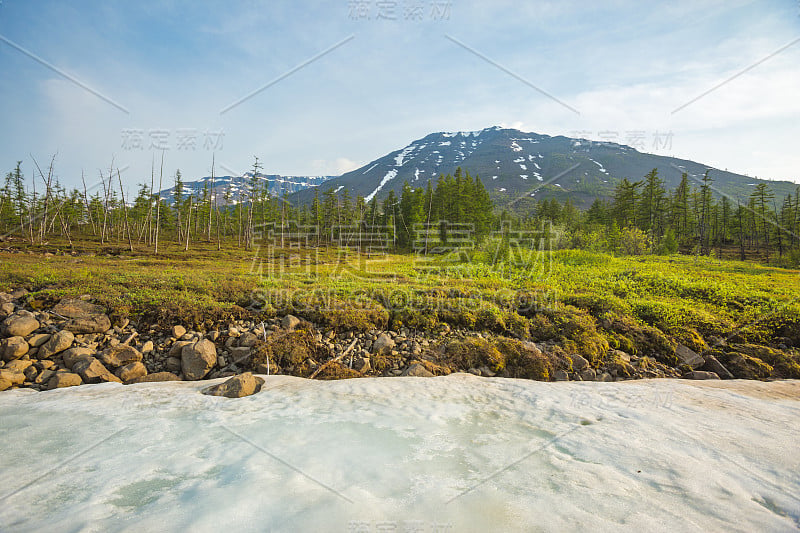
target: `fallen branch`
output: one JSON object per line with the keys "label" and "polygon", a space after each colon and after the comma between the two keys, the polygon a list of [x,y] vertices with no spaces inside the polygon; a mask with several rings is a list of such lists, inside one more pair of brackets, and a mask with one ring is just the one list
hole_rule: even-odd
{"label": "fallen branch", "polygon": [[325,363],[316,370],[308,379],[314,379],[318,375],[325,369],[348,355],[349,353],[354,347],[358,339],[354,339],[348,347],[342,354],[331,360]]}

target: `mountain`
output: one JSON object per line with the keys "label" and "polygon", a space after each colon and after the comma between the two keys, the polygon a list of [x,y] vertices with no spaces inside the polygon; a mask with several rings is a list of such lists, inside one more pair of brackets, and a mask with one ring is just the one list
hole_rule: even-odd
{"label": "mountain", "polygon": [[[321,185],[336,176],[285,176],[274,174],[268,175],[257,173],[257,178],[268,183],[269,191],[273,196],[281,196],[284,192],[288,194],[295,193],[304,189]],[[214,176],[214,193],[222,204],[224,196],[229,193],[231,203],[237,203],[239,192],[244,190],[250,183],[252,172],[248,172],[243,176]],[[211,185],[211,176],[192,181],[184,182],[184,196],[194,195],[196,199],[202,197],[204,188]],[[160,191],[160,197],[169,202],[173,201],[174,186]]]}
{"label": "mountain", "polygon": [[[692,161],[640,152],[629,146],[614,143],[522,132],[518,130],[493,127],[473,132],[433,133],[362,167],[325,182],[322,189],[347,190],[353,198],[359,196],[382,199],[392,190],[399,194],[405,181],[416,187],[424,187],[429,179],[436,180],[440,174],[452,174],[459,167],[480,178],[496,203],[502,206],[513,206],[525,198],[541,199],[554,197],[562,201],[568,198],[578,206],[586,207],[597,197],[610,197],[616,182],[626,177],[636,182],[655,167],[668,188],[675,188],[685,170],[696,187],[708,166]],[[726,171],[710,168],[715,193],[746,199],[755,184],[765,181]],[[796,184],[789,182],[766,181],[778,199],[795,191]],[[313,197],[313,188],[293,194],[294,201],[307,204]]]}

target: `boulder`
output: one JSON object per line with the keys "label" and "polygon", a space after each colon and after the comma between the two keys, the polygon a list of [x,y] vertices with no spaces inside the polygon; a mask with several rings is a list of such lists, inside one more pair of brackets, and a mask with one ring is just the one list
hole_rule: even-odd
{"label": "boulder", "polygon": [[172,346],[168,354],[170,356],[176,356],[180,357],[183,347],[193,344],[193,341],[176,341]]}
{"label": "boulder", "polygon": [[36,384],[47,384],[51,378],[56,374],[56,371],[48,369],[45,369],[38,373],[33,381]]}
{"label": "boulder", "polygon": [[596,371],[594,369],[590,368],[586,368],[580,372],[580,376],[583,381],[595,381],[597,377],[596,375]]}
{"label": "boulder", "polygon": [[385,333],[381,333],[375,340],[372,345],[372,354],[382,354],[390,352],[395,346],[395,342],[389,335]]}
{"label": "boulder", "polygon": [[46,333],[37,334],[33,335],[27,340],[28,344],[32,347],[39,347],[46,343],[51,338],[51,334]]}
{"label": "boulder", "polygon": [[11,370],[25,371],[25,370],[33,365],[33,361],[29,360],[14,360],[7,363],[3,368]]}
{"label": "boulder", "polygon": [[133,379],[126,383],[127,384],[159,382],[177,381],[181,381],[181,378],[177,375],[173,373],[169,372],[156,372],[148,375]]}
{"label": "boulder", "polygon": [[237,343],[238,347],[250,348],[254,346],[258,341],[258,337],[254,333],[246,332],[240,336]]}
{"label": "boulder", "polygon": [[4,391],[12,387],[13,385],[11,382],[5,379],[0,379],[0,391]]}
{"label": "boulder", "polygon": [[260,391],[265,381],[262,377],[254,376],[250,371],[242,374],[234,376],[222,383],[203,389],[202,393],[207,395],[220,396],[231,398],[239,398],[251,395]]}
{"label": "boulder", "polygon": [[181,372],[181,359],[178,357],[168,357],[165,362],[165,365],[168,371],[173,372]]}
{"label": "boulder", "polygon": [[228,350],[234,363],[240,366],[246,366],[250,364],[251,360],[251,348],[247,347],[239,347]]}
{"label": "boulder", "polygon": [[720,378],[716,373],[707,371],[698,371],[696,370],[685,373],[682,377],[686,379],[702,380],[713,379],[719,380]]}
{"label": "boulder", "polygon": [[72,332],[66,330],[62,330],[52,335],[39,349],[37,354],[37,358],[42,359],[48,359],[54,355],[62,352],[70,347],[74,341],[74,336]]}
{"label": "boulder", "polygon": [[691,349],[684,345],[680,344],[675,348],[675,355],[678,357],[680,364],[684,365],[692,369],[697,368],[705,364],[705,360],[701,356]]}
{"label": "boulder", "polygon": [[0,317],[6,317],[14,313],[15,308],[14,304],[9,302],[5,302],[5,303],[0,304]]}
{"label": "boulder", "polygon": [[579,372],[589,367],[589,362],[583,357],[577,354],[569,356],[572,361],[573,371]]}
{"label": "boulder", "polygon": [[16,336],[25,337],[40,327],[40,324],[33,314],[27,311],[19,311],[7,317],[3,322],[3,324],[6,336]]}
{"label": "boulder", "polygon": [[62,357],[65,368],[72,369],[74,364],[78,361],[82,359],[93,357],[96,352],[92,349],[84,347],[75,347],[67,350],[62,353]]}
{"label": "boulder", "polygon": [[71,319],[65,324],[64,328],[76,334],[103,333],[111,328],[111,322],[108,316],[104,314],[94,315],[84,317],[79,317]]}
{"label": "boulder", "polygon": [[715,373],[722,379],[734,379],[733,375],[715,356],[708,354],[702,356],[705,362],[701,369]]}
{"label": "boulder", "polygon": [[176,339],[180,339],[182,336],[186,334],[187,330],[181,325],[176,325],[172,327],[171,332],[172,336]]}
{"label": "boulder", "polygon": [[367,357],[357,357],[354,361],[353,368],[362,373],[366,373],[370,371],[371,367],[370,359]]}
{"label": "boulder", "polygon": [[558,370],[554,372],[554,380],[557,381],[569,381],[569,377],[568,373],[564,370]]}
{"label": "boulder", "polygon": [[282,328],[287,330],[292,331],[300,324],[301,320],[295,316],[291,315],[287,315],[282,318],[281,324]]}
{"label": "boulder", "polygon": [[102,307],[80,299],[69,299],[65,298],[53,307],[53,312],[67,318],[82,318],[104,314],[106,310]]}
{"label": "boulder", "polygon": [[3,380],[7,381],[11,383],[11,385],[21,385],[25,381],[25,377],[23,372],[18,370],[12,369],[2,368],[0,371],[0,381]]}
{"label": "boulder", "polygon": [[154,348],[154,344],[153,341],[149,340],[142,344],[142,345],[140,350],[142,354],[153,352]]}
{"label": "boulder", "polygon": [[74,386],[82,385],[83,383],[81,376],[77,374],[69,372],[58,372],[49,379],[47,386],[49,390]]}
{"label": "boulder", "polygon": [[11,361],[19,358],[25,355],[29,350],[29,344],[22,336],[14,336],[0,341],[0,354],[4,361]]}
{"label": "boulder", "polygon": [[147,375],[147,370],[143,363],[136,361],[138,362],[133,362],[121,367],[117,370],[116,374],[124,383]]}
{"label": "boulder", "polygon": [[402,372],[401,376],[420,377],[434,377],[434,375],[429,371],[423,365],[419,363],[412,364]]}
{"label": "boulder", "polygon": [[213,342],[204,339],[195,343],[183,347],[181,354],[181,365],[184,376],[187,380],[199,380],[206,376],[216,363],[217,358],[216,353],[216,348]]}
{"label": "boulder", "polygon": [[133,363],[141,361],[143,357],[139,351],[129,345],[119,344],[105,350],[100,357],[101,361],[106,365],[112,367],[121,367]]}
{"label": "boulder", "polygon": [[115,382],[119,383],[122,381],[109,371],[100,361],[93,357],[80,359],[80,360],[74,363],[72,370],[79,375],[85,383]]}

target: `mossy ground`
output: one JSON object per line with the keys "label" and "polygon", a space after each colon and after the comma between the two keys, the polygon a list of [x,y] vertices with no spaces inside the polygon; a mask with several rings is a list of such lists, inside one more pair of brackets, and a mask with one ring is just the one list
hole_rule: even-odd
{"label": "mossy ground", "polygon": [[[336,331],[364,331],[389,328],[434,331],[453,327],[485,332],[497,337],[555,343],[565,352],[582,354],[594,366],[604,361],[612,348],[675,366],[674,347],[680,342],[699,352],[709,348],[708,337],[731,338],[736,344],[766,347],[773,351],[721,350],[742,355],[732,361],[752,376],[800,375],[797,351],[777,350],[778,338],[800,347],[800,272],[747,263],[686,256],[620,258],[583,251],[557,251],[536,262],[490,265],[461,254],[457,260],[449,257],[421,258],[410,255],[368,255],[349,250],[326,248],[246,251],[230,247],[217,251],[215,243],[195,244],[189,253],[166,243],[157,257],[142,246],[132,254],[123,247],[76,244],[77,255],[60,255],[58,244],[36,249],[32,254],[0,252],[0,289],[24,287],[33,292],[31,303],[44,306],[62,297],[90,294],[117,314],[139,317],[150,323],[181,323],[204,330],[232,318],[274,316],[289,312]],[[496,349],[476,350],[492,370],[508,368],[511,348],[505,345],[505,362],[496,360]],[[539,376],[552,371],[549,367],[531,372]],[[44,257],[44,250],[57,255]]]}

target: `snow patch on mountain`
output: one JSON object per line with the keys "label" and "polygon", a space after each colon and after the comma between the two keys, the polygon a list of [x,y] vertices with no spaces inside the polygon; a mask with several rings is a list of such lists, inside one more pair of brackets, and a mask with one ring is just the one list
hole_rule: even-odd
{"label": "snow patch on mountain", "polygon": [[398,169],[392,169],[386,173],[379,185],[365,198],[366,203],[367,202],[371,201],[380,190],[390,181],[398,175]]}

